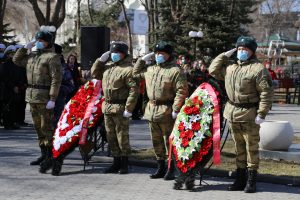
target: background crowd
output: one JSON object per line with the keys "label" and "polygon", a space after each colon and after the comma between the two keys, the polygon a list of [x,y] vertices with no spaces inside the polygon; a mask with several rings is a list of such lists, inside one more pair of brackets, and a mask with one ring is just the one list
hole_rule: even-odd
{"label": "background crowd", "polygon": [[[26,71],[25,67],[21,67],[16,65],[12,62],[12,58],[18,49],[24,46],[19,44],[6,46],[4,44],[0,44],[0,121],[0,126],[4,126],[4,128],[8,130],[19,129],[20,127],[30,125],[25,120],[25,111],[27,102],[25,100],[25,92],[28,84],[27,82]],[[67,54],[67,58],[64,58],[65,53],[60,45],[55,44],[53,50],[60,55],[62,71],[63,72],[62,81],[57,99],[56,100],[54,111],[53,127],[55,127],[63,110],[64,106],[77,91],[81,85],[91,78],[90,76],[85,76],[81,70],[80,64],[78,61],[77,54],[73,52]],[[189,95],[203,82],[207,79],[208,75],[207,65],[210,65],[202,59],[192,61],[189,54],[177,56],[177,62],[178,67],[182,68],[187,77],[189,89]],[[138,84],[139,88],[139,95],[137,104],[132,114],[132,120],[140,120],[143,115],[145,106],[148,101],[148,98],[146,94],[145,80],[140,80]],[[148,63],[150,66],[151,62]]]}

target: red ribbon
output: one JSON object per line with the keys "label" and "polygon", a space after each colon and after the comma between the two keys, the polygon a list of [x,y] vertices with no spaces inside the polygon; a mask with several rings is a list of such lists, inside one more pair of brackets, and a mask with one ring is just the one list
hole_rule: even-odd
{"label": "red ribbon", "polygon": [[207,83],[204,83],[200,85],[200,87],[207,90],[211,98],[213,105],[214,105],[213,120],[212,135],[213,133],[213,162],[215,165],[219,165],[221,163],[220,146],[220,107],[217,96],[214,89],[213,89],[211,85]]}
{"label": "red ribbon", "polygon": [[174,137],[172,133],[169,137],[169,147],[168,162],[168,169],[170,169],[171,162],[172,156],[172,152],[173,144],[172,146],[173,137]]}
{"label": "red ribbon", "polygon": [[83,120],[81,134],[79,142],[80,145],[84,145],[86,143],[87,133],[89,123],[89,119],[92,113],[92,111],[94,107],[95,101],[97,100],[97,96],[100,92],[101,86],[101,81],[98,80],[96,83],[96,85],[94,87],[93,96],[87,107]]}

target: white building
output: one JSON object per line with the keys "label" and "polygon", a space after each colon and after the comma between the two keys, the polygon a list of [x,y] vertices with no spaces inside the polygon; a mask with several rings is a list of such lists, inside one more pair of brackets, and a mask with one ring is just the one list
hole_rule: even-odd
{"label": "white building", "polygon": [[[145,9],[141,4],[139,0],[125,0],[125,6],[127,10],[127,16],[129,16],[133,42],[133,56],[136,57],[144,54],[148,52],[148,17],[145,11]],[[58,30],[57,33],[56,42],[60,44],[67,42],[68,39],[73,37],[73,33],[75,28],[75,23],[77,8],[77,0],[67,0],[66,5],[66,17],[64,22]],[[103,2],[101,1],[93,0],[91,1],[93,9],[99,10],[99,9],[103,8]],[[87,0],[83,0],[81,4],[87,4]],[[125,19],[122,16],[121,19]]]}

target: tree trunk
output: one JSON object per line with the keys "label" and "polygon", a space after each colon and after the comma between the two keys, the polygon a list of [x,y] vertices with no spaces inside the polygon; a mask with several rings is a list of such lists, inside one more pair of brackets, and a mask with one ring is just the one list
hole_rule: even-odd
{"label": "tree trunk", "polygon": [[77,43],[77,47],[80,43],[80,30],[81,22],[80,17],[81,19],[80,15],[81,7],[81,0],[77,0],[77,11],[76,20],[77,26],[76,25],[77,30],[76,28],[77,35],[76,33],[77,37],[76,41]]}
{"label": "tree trunk", "polygon": [[88,2],[88,11],[91,22],[92,24],[93,22],[92,9],[91,10],[90,0],[88,0],[87,4]]}
{"label": "tree trunk", "polygon": [[[55,26],[56,30],[60,27],[63,22],[64,21],[66,12],[65,11],[65,6],[66,0],[62,0],[56,1],[55,7],[52,16],[50,16],[51,12],[51,0],[47,0],[46,9],[46,13],[44,14],[41,10],[38,4],[38,0],[28,0],[32,6],[36,17],[38,22],[40,26],[45,25],[51,25]],[[54,42],[55,40],[56,32],[52,35],[54,35]]]}
{"label": "tree trunk", "polygon": [[124,3],[124,1],[122,0],[118,0],[118,3],[121,5],[122,11],[124,15],[125,20],[127,29],[128,31],[128,37],[129,47],[129,51],[131,55],[133,54],[132,41],[131,31],[130,26],[130,22],[126,14],[126,9]]}
{"label": "tree trunk", "polygon": [[3,20],[4,22],[4,17],[6,6],[6,0],[0,0],[0,42],[3,42],[3,35],[4,29],[4,25]]}
{"label": "tree trunk", "polygon": [[[156,0],[154,0],[153,11],[153,20],[152,18],[153,22],[152,27],[153,29],[151,30],[158,30],[159,26],[159,20],[158,5],[158,1]],[[157,43],[158,39],[158,35],[155,31],[154,39],[153,43]]]}
{"label": "tree trunk", "polygon": [[147,13],[148,21],[149,22],[148,25],[148,36],[147,34],[148,40],[149,45],[152,42],[151,37],[152,27],[153,11],[153,6],[152,6],[153,4],[151,0],[150,1],[146,0],[145,1],[144,3],[142,0],[140,0],[140,3],[144,6]]}

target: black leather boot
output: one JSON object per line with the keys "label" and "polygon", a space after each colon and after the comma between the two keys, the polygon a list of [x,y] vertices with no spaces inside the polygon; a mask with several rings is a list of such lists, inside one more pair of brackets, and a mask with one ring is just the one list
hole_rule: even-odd
{"label": "black leather boot", "polygon": [[185,185],[187,190],[193,190],[195,185],[195,173],[192,172],[191,171],[185,181]]}
{"label": "black leather boot", "polygon": [[151,180],[152,179],[163,178],[166,172],[165,171],[165,161],[163,160],[159,160],[157,161],[158,167],[157,171],[153,174],[150,175]]}
{"label": "black leather boot", "polygon": [[103,172],[105,173],[118,173],[121,167],[121,157],[113,157],[114,161],[113,159],[113,164],[108,168]]}
{"label": "black leather boot", "polygon": [[40,145],[41,155],[40,157],[39,157],[35,160],[31,162],[30,161],[30,165],[40,165],[40,164],[46,157],[46,149],[45,145]]}
{"label": "black leather boot", "polygon": [[39,172],[41,173],[45,173],[51,168],[53,164],[52,151],[52,146],[46,146],[46,158],[40,163],[40,167]]}
{"label": "black leather boot", "polygon": [[228,187],[228,190],[231,191],[240,191],[244,190],[245,187],[247,182],[246,171],[247,171],[246,169],[238,168],[237,167],[236,174],[236,178],[234,183]]}
{"label": "black leather boot", "polygon": [[128,172],[128,157],[126,156],[122,156],[121,159],[121,167],[119,173],[120,174],[127,174]]}
{"label": "black leather boot", "polygon": [[51,174],[54,176],[58,176],[60,175],[63,163],[63,159],[53,159],[53,163],[52,170]]}
{"label": "black leather boot", "polygon": [[248,170],[248,177],[247,184],[244,190],[245,193],[255,193],[256,191],[256,184],[257,174],[257,170],[250,170],[252,169]]}
{"label": "black leather boot", "polygon": [[64,152],[60,154],[57,158],[53,158],[53,163],[52,170],[51,174],[54,176],[59,176],[61,172],[64,159],[71,153],[72,153],[77,146],[78,145],[73,145],[71,148]]}
{"label": "black leather boot", "polygon": [[170,163],[170,168],[168,168],[167,172],[164,177],[164,180],[174,180],[175,178],[174,172],[175,168],[175,164],[173,158]]}

